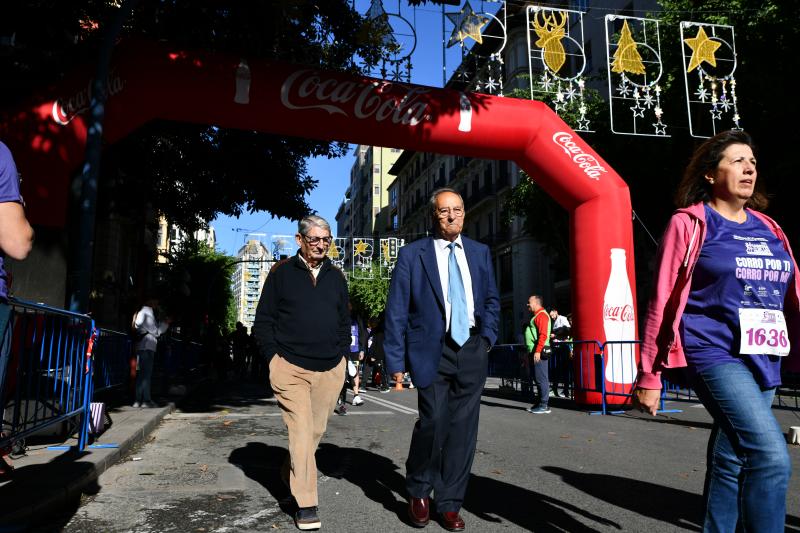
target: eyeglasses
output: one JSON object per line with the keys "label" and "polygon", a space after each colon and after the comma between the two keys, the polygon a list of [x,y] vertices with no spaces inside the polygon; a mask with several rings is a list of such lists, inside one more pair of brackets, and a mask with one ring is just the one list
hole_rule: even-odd
{"label": "eyeglasses", "polygon": [[329,246],[332,241],[332,237],[329,236],[325,237],[310,237],[302,234],[303,239],[310,245],[318,245],[321,241],[324,245]]}
{"label": "eyeglasses", "polygon": [[451,214],[455,218],[461,218],[464,214],[464,209],[461,207],[457,207],[453,208],[440,208],[436,210],[436,214],[438,218],[448,218]]}

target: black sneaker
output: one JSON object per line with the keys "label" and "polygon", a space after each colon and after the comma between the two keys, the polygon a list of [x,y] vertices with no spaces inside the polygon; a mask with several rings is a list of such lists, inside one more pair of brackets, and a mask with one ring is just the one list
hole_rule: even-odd
{"label": "black sneaker", "polygon": [[334,413],[341,416],[347,415],[347,410],[344,404],[340,404],[334,409]]}
{"label": "black sneaker", "polygon": [[321,526],[321,522],[318,515],[318,511],[317,507],[307,507],[303,508],[299,508],[295,514],[295,523],[298,529],[303,530],[318,530]]}

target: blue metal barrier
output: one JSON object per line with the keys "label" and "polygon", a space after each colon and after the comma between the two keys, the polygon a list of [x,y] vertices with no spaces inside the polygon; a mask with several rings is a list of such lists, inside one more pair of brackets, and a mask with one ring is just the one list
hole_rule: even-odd
{"label": "blue metal barrier", "polygon": [[578,361],[577,373],[574,378],[575,388],[575,392],[594,393],[603,393],[603,353],[602,346],[597,340],[574,340],[569,343],[573,354],[573,360]]}
{"label": "blue metal barrier", "polygon": [[10,356],[6,363],[4,383],[0,384],[0,396],[3,400],[2,433],[0,447],[5,447],[56,424],[63,423],[78,432],[78,446],[82,451],[87,444],[90,413],[92,364],[91,354],[96,333],[93,320],[87,316],[43,305],[10,298],[11,316],[11,339]]}
{"label": "blue metal barrier", "polygon": [[93,380],[94,392],[99,392],[123,386],[128,383],[130,374],[130,358],[132,354],[132,338],[127,334],[103,328],[98,337],[93,354]]}
{"label": "blue metal barrier", "polygon": [[156,366],[157,370],[165,375],[169,381],[173,381],[179,377],[186,377],[198,370],[201,365],[202,345],[198,343],[190,341],[169,335],[160,337],[158,344],[158,355],[156,359]]}
{"label": "blue metal barrier", "polygon": [[501,378],[501,385],[506,387],[510,386],[516,390],[518,384],[522,384],[524,379],[523,372],[523,358],[525,354],[524,347],[518,344],[500,344],[492,347],[488,359],[488,377]]}

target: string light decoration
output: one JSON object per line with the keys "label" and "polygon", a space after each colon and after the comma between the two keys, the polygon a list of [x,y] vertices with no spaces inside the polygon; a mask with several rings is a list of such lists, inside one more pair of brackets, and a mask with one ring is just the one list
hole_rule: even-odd
{"label": "string light decoration", "polygon": [[[542,6],[528,6],[526,10],[526,20],[531,98],[549,102],[557,113],[567,120],[576,131],[592,132],[590,121],[587,116],[587,108],[584,94],[585,86],[584,73],[587,67],[583,26],[583,11],[554,8]],[[577,118],[570,120],[568,114],[574,114]]]}
{"label": "string light decoration", "polygon": [[[504,65],[502,54],[507,42],[506,23],[506,1],[481,1],[479,10],[475,11],[468,0],[458,12],[443,12],[443,17],[451,23],[453,27],[445,45],[446,49],[458,45],[460,49],[460,61],[454,75],[462,83],[465,90],[503,96],[504,84]],[[499,6],[493,14],[485,4],[491,4]],[[468,40],[473,40],[473,45],[468,48]]]}
{"label": "string light decoration", "polygon": [[391,276],[397,261],[399,249],[405,244],[405,240],[393,237],[388,238],[380,238],[380,277],[383,279],[391,279]]}
{"label": "string light decoration", "polygon": [[372,264],[374,252],[374,245],[373,238],[354,238],[352,244],[352,266],[354,279],[373,279]]}
{"label": "string light decoration", "polygon": [[733,26],[685,21],[681,21],[680,26],[687,110],[691,137],[707,138],[725,129],[741,129],[736,87],[735,71],[738,63],[735,46],[735,34]]}
{"label": "string light decoration", "polygon": [[[365,15],[372,23],[373,27],[383,34],[384,55],[376,65],[365,64],[367,72],[374,76],[393,81],[410,83],[412,70],[411,56],[416,48],[417,40],[416,30],[413,23],[400,12],[401,7],[398,1],[397,12],[386,12],[382,0],[371,0],[370,6]],[[414,8],[410,8],[414,14]]]}
{"label": "string light decoration", "polygon": [[660,82],[664,72],[660,44],[659,20],[615,15],[605,15],[605,23],[610,122],[612,132],[618,134],[670,137],[666,132],[667,125],[663,122],[662,93]]}
{"label": "string light decoration", "polygon": [[346,251],[348,238],[336,237],[332,241],[327,253],[327,255],[333,264],[344,272],[345,266],[345,262],[347,255]]}

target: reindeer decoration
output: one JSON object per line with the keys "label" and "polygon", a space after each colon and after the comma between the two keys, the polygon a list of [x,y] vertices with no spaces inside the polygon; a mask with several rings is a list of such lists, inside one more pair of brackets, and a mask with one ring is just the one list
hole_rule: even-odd
{"label": "reindeer decoration", "polygon": [[[547,15],[542,11],[535,16],[533,24],[535,33],[539,38],[534,45],[543,49],[543,56],[545,64],[549,68],[555,73],[559,71],[566,61],[566,55],[564,47],[561,41],[565,36],[565,32],[564,28],[567,21],[567,13],[563,12],[552,12],[551,15]],[[560,22],[556,24],[556,16],[560,14]],[[538,14],[541,14],[542,23],[539,22]]]}

